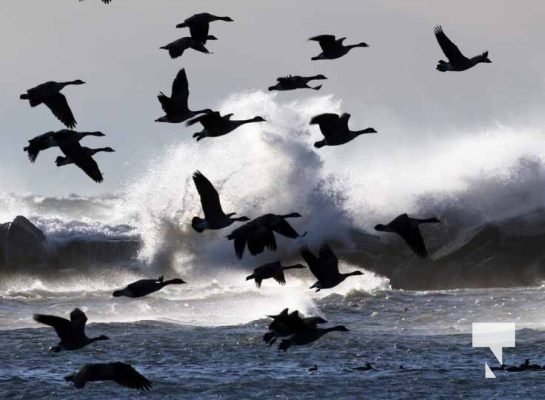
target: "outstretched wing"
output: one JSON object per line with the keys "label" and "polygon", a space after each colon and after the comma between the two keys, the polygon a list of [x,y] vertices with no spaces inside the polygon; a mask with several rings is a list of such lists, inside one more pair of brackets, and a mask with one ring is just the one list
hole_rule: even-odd
{"label": "outstretched wing", "polygon": [[84,312],[77,308],[75,308],[70,314],[71,326],[73,333],[79,336],[85,336],[85,325],[88,319]]}
{"label": "outstretched wing", "polygon": [[211,183],[200,171],[196,171],[193,175],[193,180],[199,194],[204,214],[206,219],[212,219],[224,217],[225,215],[222,209],[218,192]]}
{"label": "outstretched wing", "polygon": [[102,174],[97,164],[94,160],[91,155],[86,152],[80,144],[76,141],[71,141],[68,143],[63,143],[59,144],[61,151],[69,158],[93,180],[98,183],[102,182],[103,180]]}
{"label": "outstretched wing", "polygon": [[308,247],[303,247],[300,253],[303,258],[308,265],[312,273],[318,280],[322,280],[326,276],[323,272],[320,259],[311,252]]}
{"label": "outstretched wing", "polygon": [[69,106],[65,96],[61,93],[58,93],[46,99],[44,103],[52,112],[63,124],[69,128],[74,128],[76,125],[76,121]]}
{"label": "outstretched wing", "polygon": [[319,36],[312,37],[308,40],[318,41],[322,51],[327,52],[332,50],[336,48],[336,37],[333,35],[317,35]]}
{"label": "outstretched wing", "polygon": [[202,19],[196,22],[189,25],[189,29],[190,31],[191,37],[197,41],[202,43],[206,43],[208,37],[209,31],[209,22]]}
{"label": "outstretched wing", "polygon": [[451,63],[460,63],[466,61],[467,59],[461,52],[457,46],[449,39],[443,31],[441,26],[436,26],[434,32],[440,46],[445,55]]}
{"label": "outstretched wing", "polygon": [[121,385],[130,388],[141,390],[148,390],[152,388],[152,382],[150,381],[133,368],[131,365],[123,363],[118,362],[113,364],[113,373],[112,380]]}
{"label": "outstretched wing", "polygon": [[336,136],[340,129],[341,119],[338,114],[329,113],[325,113],[316,116],[311,119],[310,124],[318,124],[323,135],[323,136],[327,138]]}
{"label": "outstretched wing", "polygon": [[178,107],[183,107],[186,111],[188,108],[188,99],[189,93],[188,82],[186,74],[185,69],[182,68],[178,73],[173,82],[172,87],[172,91],[171,98],[173,102],[175,102]]}
{"label": "outstretched wing", "polygon": [[327,271],[329,277],[333,274],[338,274],[338,258],[329,246],[326,244],[321,246],[319,254],[319,258],[321,267],[321,269]]}
{"label": "outstretched wing", "polygon": [[399,231],[398,233],[409,246],[418,256],[423,258],[429,256],[422,236],[419,228],[416,226],[406,230]]}
{"label": "outstretched wing", "polygon": [[64,318],[50,315],[36,314],[33,317],[34,320],[40,323],[53,327],[61,341],[69,341],[72,339],[71,332],[71,322]]}

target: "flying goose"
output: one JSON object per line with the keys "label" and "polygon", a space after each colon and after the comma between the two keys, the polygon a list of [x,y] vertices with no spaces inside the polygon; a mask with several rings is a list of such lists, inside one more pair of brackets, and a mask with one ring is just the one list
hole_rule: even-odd
{"label": "flying goose", "polygon": [[311,60],[335,59],[343,56],[349,52],[352,48],[361,47],[368,47],[368,44],[363,42],[356,44],[343,46],[343,42],[346,38],[345,37],[337,39],[334,35],[319,35],[308,39],[311,41],[315,41],[319,42],[322,52],[317,56],[311,58]]}
{"label": "flying goose", "polygon": [[68,375],[64,378],[66,381],[73,382],[75,387],[79,389],[84,388],[87,382],[98,381],[104,381],[111,380],[122,386],[134,389],[146,391],[152,389],[152,382],[143,376],[130,365],[122,362],[111,362],[109,363],[96,363],[84,365],[77,373]]}
{"label": "flying goose", "polygon": [[47,132],[41,135],[37,136],[32,139],[28,141],[28,146],[24,147],[23,150],[26,151],[31,162],[35,161],[40,151],[45,150],[49,148],[59,146],[55,138],[60,132],[65,132],[74,136],[75,140],[79,141],[87,136],[106,136],[101,132],[80,132],[69,130],[62,130],[57,132],[53,131]]}
{"label": "flying goose", "polygon": [[[191,48],[202,53],[208,54],[210,53],[206,47],[205,47],[203,42],[195,40],[191,37],[183,37],[172,42],[164,46],[160,47],[160,49],[164,49],[168,51],[171,58],[174,59],[182,56],[186,49]],[[217,40],[217,38],[213,36],[208,36],[206,40]]]}
{"label": "flying goose", "polygon": [[78,79],[78,80],[62,82],[49,81],[30,89],[24,94],[20,95],[20,99],[29,101],[31,107],[35,107],[43,103],[51,110],[58,120],[59,119],[67,128],[74,128],[76,125],[76,121],[69,106],[65,96],[60,92],[65,86],[72,85],[80,85],[86,83],[83,81]]}
{"label": "flying goose", "polygon": [[199,194],[203,211],[205,218],[193,217],[191,224],[193,228],[200,233],[207,229],[215,230],[224,228],[231,225],[234,221],[249,221],[250,219],[244,216],[236,218],[231,217],[237,213],[225,214],[222,209],[218,192],[207,178],[200,172],[197,171],[193,175],[193,180]]}
{"label": "flying goose", "polygon": [[[92,157],[94,155],[99,152],[115,152],[115,150],[110,147],[99,148],[93,149],[86,147],[82,147],[83,151],[87,154]],[[57,167],[68,165],[74,163],[71,159],[66,157],[58,156],[55,161]]]}
{"label": "flying goose", "polygon": [[285,280],[284,271],[291,269],[300,269],[307,268],[301,264],[297,264],[289,266],[282,266],[280,261],[268,263],[254,269],[253,274],[246,277],[246,280],[254,279],[257,287],[260,288],[261,286],[261,282],[266,279],[272,278],[277,281],[281,285],[285,285],[286,281]]}
{"label": "flying goose", "polygon": [[310,122],[311,125],[315,124],[319,125],[320,130],[324,137],[324,139],[314,143],[315,148],[320,148],[324,146],[332,146],[341,145],[349,142],[361,134],[376,133],[378,132],[372,128],[368,128],[358,131],[349,130],[348,123],[351,114],[345,113],[340,116],[337,114],[329,113],[325,113],[313,117]]}
{"label": "flying goose", "polygon": [[262,253],[265,248],[275,252],[277,247],[274,235],[275,232],[283,236],[291,238],[297,238],[306,234],[306,232],[302,235],[298,234],[285,219],[288,218],[297,218],[302,216],[296,212],[284,215],[265,214],[235,229],[227,236],[228,240],[234,240],[234,245],[236,256],[241,260],[247,243],[250,254],[254,255]]}
{"label": "flying goose", "polygon": [[318,280],[310,288],[316,288],[316,293],[322,289],[326,289],[334,287],[341,283],[349,276],[363,275],[363,272],[357,270],[349,273],[340,273],[338,267],[338,258],[328,245],[323,245],[320,249],[318,258],[306,247],[301,249],[301,255],[309,267],[312,273]]}
{"label": "flying goose", "polygon": [[[66,130],[62,130],[54,133],[53,135],[53,139],[57,145],[67,158],[68,158],[94,181],[100,184],[103,180],[103,176],[97,164],[92,157],[80,144],[81,135],[74,134],[74,131]],[[93,136],[105,136],[99,132],[94,132]]]}
{"label": "flying goose", "polygon": [[434,32],[438,42],[443,52],[449,61],[439,60],[436,69],[442,72],[451,71],[463,71],[473,67],[474,66],[479,63],[489,63],[493,62],[488,57],[488,50],[479,55],[469,58],[465,57],[458,48],[445,34],[441,26],[436,26]]}
{"label": "flying goose", "polygon": [[287,349],[293,345],[299,346],[309,344],[319,339],[326,334],[332,332],[337,331],[344,332],[349,331],[344,325],[339,325],[329,328],[309,327],[306,329],[297,332],[289,338],[282,340],[278,347],[281,350],[287,351]]}
{"label": "flying goose", "polygon": [[191,118],[199,114],[204,113],[213,112],[209,109],[205,109],[196,111],[191,111],[188,107],[188,97],[189,95],[188,82],[185,70],[182,68],[178,73],[172,84],[172,89],[170,98],[162,92],[158,95],[158,99],[166,115],[157,119],[156,122],[160,122],[179,123]]}
{"label": "flying goose", "polygon": [[323,75],[319,74],[314,76],[305,77],[301,76],[294,76],[290,75],[286,77],[281,77],[277,78],[277,84],[269,87],[268,90],[271,91],[277,90],[278,91],[285,91],[289,90],[302,89],[306,88],[314,90],[319,90],[323,85],[312,87],[307,84],[312,80],[321,80],[328,79]]}
{"label": "flying goose", "polygon": [[127,297],[134,298],[142,297],[154,292],[158,291],[167,285],[172,284],[185,284],[186,282],[178,278],[165,281],[163,276],[158,277],[160,278],[154,279],[144,279],[136,281],[128,285],[123,289],[114,291],[113,294],[114,297],[118,297],[123,296]]}
{"label": "flying goose", "polygon": [[208,38],[209,28],[210,22],[222,20],[221,21],[231,22],[234,20],[229,17],[223,17],[217,16],[207,13],[200,13],[192,16],[188,18],[183,22],[177,25],[176,24],[176,28],[181,28],[188,27],[192,38],[204,44]]}
{"label": "flying goose", "polygon": [[268,326],[269,331],[263,335],[263,339],[269,346],[273,345],[278,337],[288,337],[299,331],[308,327],[315,328],[319,324],[327,323],[326,320],[318,316],[301,318],[297,310],[294,311],[288,314],[288,308],[287,308],[277,315],[269,315],[273,320]]}
{"label": "flying goose", "polygon": [[203,126],[203,130],[192,135],[198,141],[206,137],[216,137],[225,135],[229,133],[242,125],[249,123],[262,122],[266,121],[263,117],[257,116],[253,118],[244,120],[231,120],[232,114],[227,114],[223,116],[218,112],[212,112],[197,117],[186,122],[186,126],[190,126],[199,122]]}
{"label": "flying goose", "polygon": [[110,339],[106,336],[102,335],[92,338],[87,337],[85,333],[85,325],[87,321],[87,317],[84,312],[77,308],[75,308],[70,314],[70,320],[60,317],[50,315],[34,314],[33,319],[40,323],[53,327],[61,340],[58,345],[51,348],[52,351],[58,352],[62,350],[76,350],[84,347],[96,341],[105,340]]}
{"label": "flying goose", "polygon": [[419,227],[420,224],[429,223],[441,223],[437,218],[419,219],[409,217],[406,213],[400,215],[386,225],[381,224],[375,225],[375,230],[383,232],[391,232],[399,235],[419,257],[427,257],[428,255]]}

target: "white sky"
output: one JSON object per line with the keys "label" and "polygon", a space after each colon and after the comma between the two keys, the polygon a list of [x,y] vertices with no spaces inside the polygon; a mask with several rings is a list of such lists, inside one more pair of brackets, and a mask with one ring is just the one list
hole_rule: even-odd
{"label": "white sky", "polygon": [[[163,114],[156,97],[159,91],[169,92],[172,79],[181,67],[186,67],[190,86],[190,108],[217,107],[229,94],[249,90],[267,89],[280,75],[324,73],[328,78],[318,95],[331,94],[342,101],[343,110],[352,114],[354,128],[374,126],[382,135],[373,141],[373,151],[384,154],[395,145],[398,151],[421,141],[440,141],[447,135],[486,128],[498,122],[520,126],[540,127],[544,123],[545,5],[542,1],[410,1],[236,0],[113,0],[109,6],[97,0],[3,0],[0,16],[1,57],[0,62],[0,119],[3,141],[0,147],[0,182],[3,192],[13,191],[46,194],[79,194],[90,195],[117,191],[146,165],[149,158],[185,141],[194,130],[181,125],[159,124],[153,121]],[[52,163],[59,152],[52,150],[42,153],[35,164],[30,163],[22,149],[33,136],[63,127],[43,105],[34,109],[18,98],[26,89],[48,80],[67,80],[83,79],[87,85],[70,87],[64,90],[78,122],[77,130],[102,130],[108,137],[84,141],[88,147],[112,146],[117,153],[99,155],[97,159],[105,177],[104,184],[97,185],[75,168],[58,168]],[[189,33],[173,27],[188,16],[203,11],[233,17],[234,23],[214,22],[210,32],[220,40],[209,43],[211,56],[189,51],[181,59],[173,60],[159,47]],[[443,57],[433,35],[433,26],[440,23],[449,37],[470,57],[487,49],[493,64],[484,64],[462,74],[435,72],[436,61]],[[368,49],[357,49],[339,60],[310,62],[310,58],[320,52],[317,45],[305,39],[324,32],[348,37],[347,43],[368,42]],[[277,99],[285,101],[317,95],[309,91],[279,94]],[[346,157],[354,157],[362,143],[344,150]]]}

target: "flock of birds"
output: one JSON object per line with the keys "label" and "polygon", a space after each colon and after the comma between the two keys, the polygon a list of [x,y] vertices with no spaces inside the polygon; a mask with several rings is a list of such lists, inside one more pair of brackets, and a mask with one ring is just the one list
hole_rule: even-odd
{"label": "flock of birds", "polygon": [[[224,229],[236,222],[246,222],[232,231],[226,238],[233,241],[236,256],[241,259],[247,246],[250,255],[260,254],[266,249],[273,251],[277,250],[276,234],[293,239],[302,237],[307,233],[299,234],[286,219],[302,217],[297,212],[281,215],[269,213],[253,219],[233,216],[237,213],[224,213],[218,192],[202,172],[196,171],[192,177],[200,198],[204,217],[194,217],[190,223],[196,232]],[[43,103],[68,129],[48,132],[31,139],[25,149],[31,162],[35,161],[40,151],[57,146],[64,155],[56,158],[56,166],[75,164],[97,183],[103,180],[102,174],[93,156],[99,152],[114,152],[110,147],[91,149],[80,145],[80,141],[87,136],[106,136],[101,132],[79,132],[72,130],[76,125],[76,120],[62,91],[66,86],[85,84],[80,80],[62,82],[47,82],[30,89],[19,97],[35,107]],[[200,123],[203,129],[192,136],[198,141],[207,137],[217,137],[225,135],[245,124],[266,121],[260,116],[244,120],[232,119],[233,114],[221,114],[210,109],[191,111],[188,106],[188,82],[185,70],[181,69],[174,80],[170,97],[161,92],[158,99],[165,114],[156,122],[184,123],[188,126]],[[303,317],[296,310],[290,313],[285,308],[280,314],[268,316],[273,318],[262,340],[271,346],[280,337],[279,349],[286,350],[291,346],[310,344],[329,332],[349,330],[342,325],[325,328],[318,326],[327,322],[321,316]],[[149,390],[153,384],[129,364],[114,362],[84,365],[77,373],[64,377],[78,388],[83,388],[89,381],[112,380],[120,385],[141,390]],[[70,313],[70,320],[56,316],[37,314],[33,316],[36,321],[54,328],[61,341],[52,350],[77,350],[95,342],[110,339],[103,335],[91,338],[85,334],[86,314],[77,308]],[[316,255],[306,246],[299,253],[317,280],[311,287],[320,290],[333,288],[351,276],[363,275],[359,270],[348,273],[340,273],[338,257],[328,245],[323,244]],[[162,47],[174,58],[180,57],[188,49],[209,53],[205,46],[207,41],[218,39],[208,33],[212,21],[234,21],[229,17],[223,17],[201,12],[187,19],[176,28],[189,28],[190,36],[181,38]],[[349,114],[324,113],[313,117],[309,123],[318,125],[324,138],[313,145],[317,147],[342,145],[362,134],[377,133],[372,127],[354,132],[348,128]],[[378,231],[398,234],[419,257],[426,257],[428,253],[419,226],[428,223],[440,223],[436,218],[418,219],[402,214],[387,224],[379,224],[374,228]],[[448,61],[439,61],[437,71],[464,71],[480,63],[490,63],[487,52],[471,58],[465,57],[454,43],[448,39],[441,27],[435,27],[435,35]],[[345,38],[337,38],[332,35],[320,35],[309,39],[319,43],[322,52],[311,60],[330,60],[344,56],[353,48],[369,46],[365,43],[343,45]],[[156,279],[142,279],[114,292],[112,296],[141,297],[162,289],[166,285],[187,283],[180,279],[164,280],[162,276]],[[264,279],[273,279],[282,285],[286,282],[284,271],[292,269],[305,269],[303,264],[283,266],[280,260],[259,266],[245,280],[254,280],[258,288]],[[323,74],[308,77],[298,76],[281,77],[268,89],[281,91],[303,89],[319,90],[321,86],[309,86],[310,81],[327,79]],[[101,0],[107,4],[111,0]]]}

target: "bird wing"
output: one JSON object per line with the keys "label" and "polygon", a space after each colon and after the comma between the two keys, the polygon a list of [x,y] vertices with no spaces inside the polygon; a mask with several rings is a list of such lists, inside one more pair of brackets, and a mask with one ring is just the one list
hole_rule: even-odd
{"label": "bird wing", "polygon": [[234,245],[236,256],[240,259],[242,259],[247,240],[245,235],[239,235],[234,238]]}
{"label": "bird wing", "polygon": [[220,113],[216,111],[213,112],[201,115],[186,122],[186,126],[190,126],[200,122],[204,127],[212,125],[222,124],[224,122],[222,117]]}
{"label": "bird wing", "polygon": [[72,339],[71,334],[71,322],[67,319],[60,317],[56,316],[39,314],[34,314],[33,319],[37,322],[53,327],[61,341],[69,341]]}
{"label": "bird wing", "polygon": [[332,50],[336,48],[337,47],[336,43],[336,39],[334,35],[319,35],[309,39],[309,40],[318,41],[322,51],[327,52]]}
{"label": "bird wing", "polygon": [[71,141],[68,143],[59,143],[59,146],[62,152],[69,158],[93,180],[98,183],[103,181],[102,173],[101,173],[97,164],[94,160],[82,147],[77,141]]}
{"label": "bird wing", "polygon": [[312,253],[306,246],[301,249],[301,255],[305,261],[308,265],[312,273],[318,280],[322,280],[328,276],[324,273],[324,269],[322,268],[322,264],[321,260]]}
{"label": "bird wing", "polygon": [[212,184],[200,171],[196,171],[193,175],[193,180],[199,194],[204,214],[206,219],[213,218],[220,218],[225,216],[221,206],[219,195],[217,191]]}
{"label": "bird wing", "polygon": [[174,80],[172,85],[171,100],[176,102],[177,106],[182,107],[186,110],[188,109],[188,99],[189,93],[188,82],[186,74],[185,69],[182,68],[178,73]]}
{"label": "bird wing", "polygon": [[299,234],[294,229],[286,220],[282,219],[275,224],[269,227],[274,231],[277,232],[277,233],[290,238],[295,238],[299,237]]}
{"label": "bird wing", "polygon": [[61,93],[58,93],[46,99],[44,103],[61,122],[69,128],[74,128],[76,125],[76,121],[69,106],[65,96]]}
{"label": "bird wing", "polygon": [[320,264],[323,270],[327,270],[329,272],[337,274],[339,273],[338,266],[338,259],[337,257],[330,247],[326,244],[321,246],[320,250],[319,255]]}
{"label": "bird wing", "polygon": [[442,50],[447,58],[448,58],[450,62],[454,63],[458,63],[466,61],[467,59],[461,52],[457,46],[449,39],[443,31],[441,26],[437,26],[434,31],[438,42]]}
{"label": "bird wing", "polygon": [[189,27],[190,33],[192,38],[204,44],[207,40],[209,32],[209,22],[204,20],[199,20],[194,23],[190,24]]}
{"label": "bird wing", "polygon": [[428,253],[426,249],[424,241],[419,228],[417,227],[411,227],[407,229],[400,230],[397,232],[407,244],[418,256],[423,258],[427,257]]}
{"label": "bird wing", "polygon": [[286,283],[285,277],[283,271],[281,271],[278,273],[273,277],[279,284],[283,285],[287,284]]}
{"label": "bird wing", "polygon": [[133,368],[131,365],[123,363],[115,363],[113,366],[113,373],[112,380],[121,385],[130,388],[141,390],[148,390],[152,388],[152,382],[150,381]]}
{"label": "bird wing", "polygon": [[85,336],[85,325],[88,319],[84,312],[77,308],[75,308],[70,314],[71,328],[74,333],[79,336]]}
{"label": "bird wing", "polygon": [[323,135],[325,138],[336,136],[340,129],[340,123],[341,123],[339,115],[331,113],[326,113],[315,116],[311,119],[310,124],[318,124]]}

